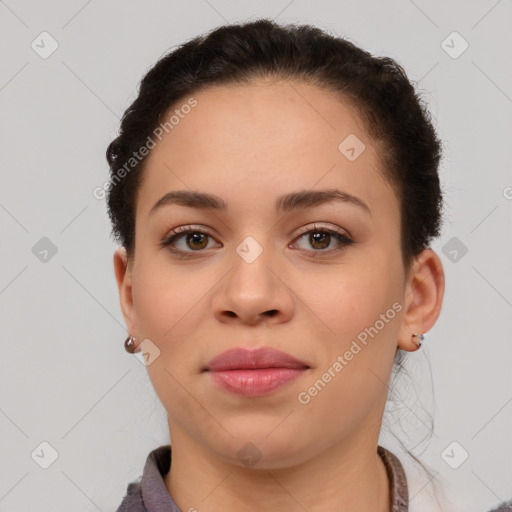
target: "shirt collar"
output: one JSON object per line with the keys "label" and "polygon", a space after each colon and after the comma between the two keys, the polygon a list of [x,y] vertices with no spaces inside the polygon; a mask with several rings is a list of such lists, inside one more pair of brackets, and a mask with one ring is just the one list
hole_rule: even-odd
{"label": "shirt collar", "polygon": [[165,484],[164,479],[170,468],[171,462],[171,445],[163,445],[151,451],[147,458],[140,484],[142,500],[147,512],[180,512],[180,510],[169,494]]}
{"label": "shirt collar", "polygon": [[[171,464],[171,446],[167,444],[159,447],[150,452],[147,458],[140,483],[140,493],[146,512],[181,512],[177,505],[169,494],[164,481],[165,475],[169,472]],[[397,457],[392,453],[379,445],[377,450],[385,466],[390,486],[390,503],[392,512],[408,512],[408,489],[406,476],[402,465]]]}
{"label": "shirt collar", "polygon": [[408,495],[408,488],[407,481],[404,469],[398,458],[391,452],[379,445],[377,450],[385,466],[388,477],[390,493],[390,507],[392,512],[408,512],[408,504],[409,500]]}

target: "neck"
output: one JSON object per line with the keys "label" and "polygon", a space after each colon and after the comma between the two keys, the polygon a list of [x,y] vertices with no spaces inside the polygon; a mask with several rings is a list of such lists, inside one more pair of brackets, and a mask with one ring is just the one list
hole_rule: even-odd
{"label": "neck", "polygon": [[194,441],[183,431],[176,427],[171,430],[172,448],[171,471],[163,478],[170,494],[182,511],[221,512],[228,510],[247,512],[266,510],[279,510],[283,512],[321,512],[339,510],[362,511],[389,512],[389,482],[384,464],[377,452],[377,439],[360,436],[345,438],[342,443],[332,446],[303,463],[280,469],[266,469],[246,468],[227,462]]}

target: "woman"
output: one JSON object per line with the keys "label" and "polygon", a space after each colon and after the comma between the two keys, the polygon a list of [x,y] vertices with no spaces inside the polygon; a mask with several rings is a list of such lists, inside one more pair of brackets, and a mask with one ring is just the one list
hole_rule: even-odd
{"label": "woman", "polygon": [[113,257],[123,315],[130,334],[124,347],[142,357],[156,392],[167,412],[171,443],[149,453],[141,482],[131,482],[118,511],[306,511],[371,510],[377,512],[410,511],[407,478],[398,457],[377,444],[393,366],[405,353],[416,351],[440,314],[445,286],[441,258],[427,246],[440,233],[442,200],[438,174],[441,146],[425,110],[401,67],[390,58],[376,58],[350,43],[309,26],[283,27],[266,20],[221,27],[178,48],[161,59],[143,78],[138,96],[122,118],[120,133],[106,151],[112,175],[107,200],[114,233],[121,245]]}

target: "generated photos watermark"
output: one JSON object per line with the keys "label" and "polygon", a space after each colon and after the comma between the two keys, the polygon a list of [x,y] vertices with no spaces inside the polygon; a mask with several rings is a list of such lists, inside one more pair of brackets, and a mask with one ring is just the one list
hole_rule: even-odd
{"label": "generated photos watermark", "polygon": [[391,308],[387,309],[372,326],[366,328],[358,334],[357,338],[352,341],[349,349],[345,351],[342,355],[338,355],[336,359],[330,367],[306,390],[299,393],[297,397],[300,404],[305,405],[309,404],[312,398],[318,395],[326,386],[329,383],[341,372],[368,343],[368,335],[373,339],[385,326],[391,320],[403,309],[403,305],[396,301]]}
{"label": "generated photos watermark", "polygon": [[[156,141],[150,134],[143,145],[136,151],[134,151],[128,161],[113,174],[110,181],[104,182],[102,186],[95,187],[92,192],[94,197],[99,200],[104,199],[111,180],[112,186],[118,184],[142,159],[148,155],[150,150],[156,146]],[[164,133],[168,133],[176,127],[186,115],[190,113],[193,107],[197,106],[198,102],[191,96],[187,101],[179,107],[181,108],[176,108],[165,123],[161,123],[158,127],[153,130],[152,135],[161,142]]]}

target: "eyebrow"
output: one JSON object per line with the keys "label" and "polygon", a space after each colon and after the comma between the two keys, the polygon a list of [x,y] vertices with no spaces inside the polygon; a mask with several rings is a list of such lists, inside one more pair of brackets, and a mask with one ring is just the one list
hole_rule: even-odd
{"label": "eyebrow", "polygon": [[[359,198],[346,192],[336,189],[327,189],[323,190],[303,190],[278,197],[275,204],[276,211],[288,212],[296,209],[320,206],[322,204],[334,201],[338,201],[356,206],[371,216],[371,211],[367,204]],[[154,204],[149,213],[149,215],[167,205],[176,205],[196,208],[201,209],[212,209],[222,211],[227,211],[227,203],[221,198],[212,194],[183,190],[169,192],[164,195]]]}

